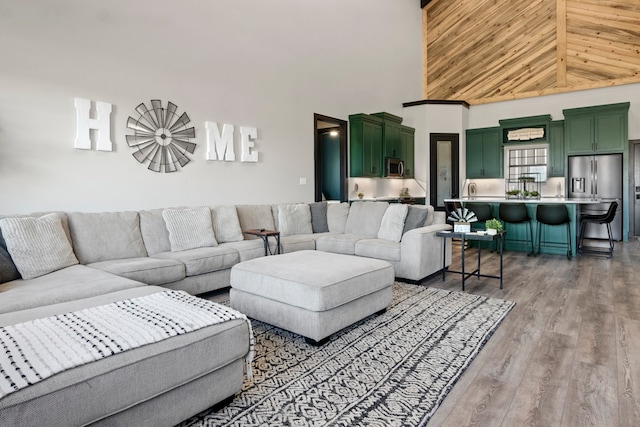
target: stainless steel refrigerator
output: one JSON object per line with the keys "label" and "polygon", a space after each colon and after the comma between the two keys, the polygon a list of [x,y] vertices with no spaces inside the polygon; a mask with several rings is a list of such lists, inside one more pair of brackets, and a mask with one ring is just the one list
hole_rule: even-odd
{"label": "stainless steel refrigerator", "polygon": [[[614,240],[622,240],[622,199],[623,191],[622,168],[622,154],[569,156],[568,161],[568,178],[567,189],[569,198],[591,199],[593,203],[579,205],[583,214],[601,214],[606,213],[612,201],[618,201],[618,208],[614,219],[611,225]],[[584,237],[596,239],[609,239],[605,225],[587,224]]]}

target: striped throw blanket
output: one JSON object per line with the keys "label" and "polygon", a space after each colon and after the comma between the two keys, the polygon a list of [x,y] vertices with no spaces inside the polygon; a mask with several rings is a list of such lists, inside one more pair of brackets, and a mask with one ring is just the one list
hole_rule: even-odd
{"label": "striped throw blanket", "polygon": [[251,379],[251,364],[253,356],[253,335],[250,322],[245,315],[230,308],[188,294],[182,291],[166,291],[69,313],[26,322],[0,328],[0,398],[66,370],[135,348],[212,325],[235,319],[243,319],[247,322],[250,338],[250,348],[246,360],[246,374]]}

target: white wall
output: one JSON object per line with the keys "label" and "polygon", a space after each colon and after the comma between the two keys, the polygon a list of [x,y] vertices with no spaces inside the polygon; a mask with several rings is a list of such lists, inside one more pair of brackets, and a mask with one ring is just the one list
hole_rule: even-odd
{"label": "white wall", "polygon": [[[0,214],[48,210],[104,211],[187,205],[312,201],[314,196],[313,113],[345,119],[352,113],[386,111],[400,115],[403,101],[421,98],[421,10],[415,0],[326,0],[319,2],[292,0],[192,0],[185,2],[162,0],[55,0],[4,2],[0,20]],[[164,174],[152,172],[134,159],[125,139],[127,117],[136,115],[134,109],[141,102],[148,104],[152,98],[176,103],[180,112],[189,113],[198,145],[191,162],[179,172]],[[260,153],[259,163],[206,162],[205,120],[258,128],[256,148]],[[73,149],[75,122],[74,97],[113,103],[112,126],[113,153]],[[239,157],[239,138],[236,134],[236,153]],[[307,178],[308,185],[298,184],[301,177]]]}

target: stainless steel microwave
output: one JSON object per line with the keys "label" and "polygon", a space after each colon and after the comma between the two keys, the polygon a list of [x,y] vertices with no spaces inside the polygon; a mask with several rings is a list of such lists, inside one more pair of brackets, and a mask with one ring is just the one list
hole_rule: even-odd
{"label": "stainless steel microwave", "polygon": [[386,158],[385,161],[386,166],[385,169],[385,177],[396,178],[400,178],[404,176],[404,163],[401,159],[395,158]]}

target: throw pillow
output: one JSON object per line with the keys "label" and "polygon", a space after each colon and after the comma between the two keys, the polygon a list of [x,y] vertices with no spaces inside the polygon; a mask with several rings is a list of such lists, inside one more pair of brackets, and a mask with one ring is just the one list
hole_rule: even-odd
{"label": "throw pillow", "polygon": [[389,202],[379,201],[356,201],[351,204],[345,228],[345,234],[359,234],[375,238],[380,230],[381,221],[389,205]]}
{"label": "throw pillow", "polygon": [[0,245],[0,283],[3,283],[19,279],[20,275],[15,265],[6,249]]}
{"label": "throw pillow", "polygon": [[401,240],[406,217],[408,212],[408,205],[402,204],[391,204],[386,210],[383,216],[377,238],[398,242]]}
{"label": "throw pillow", "polygon": [[241,241],[245,239],[241,229],[236,208],[233,204],[227,206],[216,206],[212,208],[213,214],[213,226],[216,239],[220,243]]}
{"label": "throw pillow", "polygon": [[421,227],[423,226],[427,217],[429,212],[427,208],[423,207],[409,206],[408,212],[405,221],[403,232],[403,234],[410,230]]}
{"label": "throw pillow", "polygon": [[62,225],[61,215],[57,214],[48,214],[41,217],[12,217],[0,219],[0,224],[8,251],[16,267],[23,279],[31,279],[79,263]]}
{"label": "throw pillow", "polygon": [[163,216],[168,231],[172,252],[181,251],[204,247],[210,247],[217,246],[212,224],[211,212],[208,207],[200,207],[198,208],[172,209],[164,209]]}
{"label": "throw pillow", "polygon": [[311,213],[309,205],[305,204],[298,204],[294,205],[278,205],[278,216],[279,230],[282,236],[305,234],[309,234],[313,233],[311,221]]}
{"label": "throw pillow", "polygon": [[326,201],[322,202],[309,203],[311,214],[311,221],[312,225],[313,233],[317,233],[328,232],[329,230],[327,219],[327,202]]}

